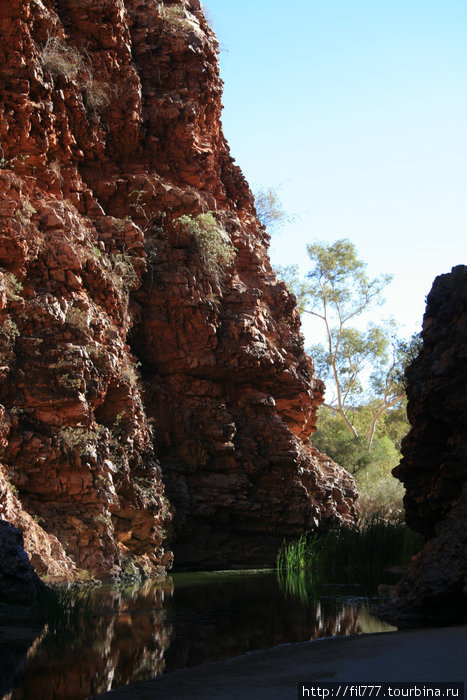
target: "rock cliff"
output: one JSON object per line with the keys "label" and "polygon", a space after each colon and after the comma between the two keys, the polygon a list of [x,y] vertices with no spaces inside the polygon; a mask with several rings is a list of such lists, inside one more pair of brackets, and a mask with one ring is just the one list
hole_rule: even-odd
{"label": "rock cliff", "polygon": [[171,564],[173,547],[178,565],[226,566],[270,563],[282,539],[333,521],[352,522],[356,489],[349,474],[307,444],[324,390],[304,352],[295,300],[273,274],[267,255],[268,235],[256,218],[253,197],[224,140],[220,121],[222,84],[218,74],[216,41],[197,0],[8,0],[0,5],[0,405],[0,516],[24,529],[25,547],[38,572],[74,577],[80,569],[97,576],[159,572]]}
{"label": "rock cliff", "polygon": [[28,604],[35,601],[39,596],[45,592],[46,588],[31,565],[23,547],[23,539],[21,531],[3,520],[0,520],[0,550],[2,554],[2,565],[0,571],[0,603],[4,601],[9,603]]}
{"label": "rock cliff", "polygon": [[406,492],[404,500],[407,525],[426,536],[428,542],[415,560],[399,588],[398,614],[412,613],[433,619],[466,619],[467,613],[467,266],[457,266],[449,273],[436,278],[427,300],[427,306],[423,324],[423,346],[420,354],[407,369],[408,415],[412,428],[402,445],[403,460],[392,472],[405,484]]}

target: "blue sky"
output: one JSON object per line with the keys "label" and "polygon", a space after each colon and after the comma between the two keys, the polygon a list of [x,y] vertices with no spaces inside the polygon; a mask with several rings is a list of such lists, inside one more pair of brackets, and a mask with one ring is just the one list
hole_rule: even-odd
{"label": "blue sky", "polygon": [[[298,264],[307,271],[306,244],[316,239],[331,241],[345,237],[354,242],[371,275],[389,271],[395,279],[386,292],[387,302],[379,314],[395,317],[401,324],[404,336],[420,329],[426,297],[435,276],[467,262],[467,0],[271,0],[204,0],[203,4],[221,43],[221,75],[225,83],[223,125],[233,155],[253,189],[276,186],[285,209],[295,220],[273,235],[270,252],[273,263]],[[315,330],[305,322],[304,329],[307,342],[316,342]]]}

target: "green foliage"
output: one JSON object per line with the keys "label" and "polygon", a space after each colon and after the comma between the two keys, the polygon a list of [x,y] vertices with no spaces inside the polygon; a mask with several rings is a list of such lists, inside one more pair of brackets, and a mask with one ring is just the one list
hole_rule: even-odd
{"label": "green foliage", "polygon": [[[358,509],[364,516],[369,517],[379,513],[384,513],[386,517],[402,521],[404,512],[403,503],[404,487],[397,479],[390,474],[390,469],[384,466],[384,460],[391,460],[391,452],[394,448],[387,437],[377,440],[375,448],[371,455],[374,462],[367,468],[362,470],[355,476],[359,495],[357,503]],[[395,466],[399,461],[399,457],[390,466]],[[382,458],[377,454],[382,451]],[[383,464],[377,463],[380,458]]]}
{"label": "green foliage", "polygon": [[423,538],[400,522],[388,519],[377,513],[370,517],[360,519],[354,527],[336,527],[320,535],[313,533],[301,537],[298,541],[283,544],[278,554],[277,561],[277,568],[294,571],[309,569],[328,572],[341,568],[352,570],[360,569],[379,571],[383,568],[398,565],[408,565],[411,557],[419,551],[423,545]]}
{"label": "green foliage", "polygon": [[[370,323],[366,330],[362,331],[352,327],[330,328],[328,336],[332,350],[319,344],[310,347],[309,351],[314,359],[318,375],[331,383],[336,373],[339,383],[339,392],[330,400],[326,400],[329,405],[338,404],[338,394],[344,406],[354,405],[362,400],[367,401],[376,396],[386,397],[403,394],[404,389],[398,378],[401,376],[400,364],[395,355],[394,325],[389,322],[378,326]],[[363,369],[372,368],[368,375]]]}
{"label": "green foliage", "polygon": [[10,364],[14,357],[14,350],[16,339],[20,336],[20,332],[16,323],[8,316],[0,326],[0,363]]}
{"label": "green foliage", "polygon": [[416,333],[407,340],[402,339],[398,341],[397,349],[400,360],[399,364],[396,368],[396,378],[401,386],[406,387],[405,369],[418,357],[423,345],[421,334]]}
{"label": "green foliage", "polygon": [[6,158],[2,143],[0,143],[0,169],[10,169],[14,167],[16,162],[22,163],[29,158],[29,155],[17,155],[10,158]]}
{"label": "green foliage", "polygon": [[33,214],[37,213],[37,211],[29,200],[26,199],[22,201],[21,206],[17,209],[15,213],[19,220],[24,226],[28,222]]}
{"label": "green foliage", "polygon": [[411,428],[407,418],[406,405],[406,399],[404,398],[397,406],[393,407],[385,413],[377,427],[377,435],[385,434],[390,439],[396,449],[400,452],[402,440]]}
{"label": "green foliage", "polygon": [[362,434],[352,419],[352,407],[366,405],[371,412],[371,418],[364,436],[367,448],[370,449],[378,423],[387,410],[401,401],[404,395],[403,377],[403,364],[407,354],[396,337],[397,327],[394,321],[387,321],[379,325],[369,324],[365,331],[351,325],[373,306],[382,303],[382,292],[391,279],[390,274],[372,278],[368,277],[365,263],[359,259],[354,245],[347,238],[332,243],[316,242],[307,246],[307,252],[313,266],[307,275],[307,281],[300,279],[296,265],[285,269],[285,280],[296,293],[300,311],[320,319],[324,324],[325,343],[313,346],[310,351],[314,359],[318,374],[327,384],[326,406],[333,408],[340,417],[350,434],[355,438],[360,438]]}
{"label": "green foliage", "polygon": [[212,212],[207,212],[196,216],[184,215],[177,219],[183,229],[190,234],[196,246],[200,260],[206,272],[216,279],[217,279],[224,268],[232,263],[235,253],[235,249],[228,239],[227,235],[223,230],[215,218]]}
{"label": "green foliage", "polygon": [[311,442],[313,446],[330,457],[336,462],[353,474],[355,474],[369,465],[371,461],[371,456],[360,438],[350,433],[341,419],[339,415],[332,410],[321,406],[318,413],[317,430],[311,437]]}
{"label": "green foliage", "polygon": [[304,534],[297,540],[289,543],[284,542],[279,551],[276,562],[277,569],[288,569],[294,571],[300,571],[310,567],[317,556],[318,549],[317,547],[318,537],[317,533],[308,534]]}
{"label": "green foliage", "polygon": [[297,300],[297,308],[300,314],[302,314],[306,311],[308,287],[307,283],[302,280],[299,272],[298,265],[282,266],[278,265],[274,268],[278,277],[286,284],[288,288],[295,296]]}
{"label": "green foliage", "polygon": [[261,189],[254,194],[257,217],[259,220],[266,228],[271,229],[288,220],[288,218],[284,210],[276,190],[271,187]]}
{"label": "green foliage", "polygon": [[60,376],[58,380],[61,385],[66,389],[72,391],[76,391],[82,388],[83,381],[81,377],[70,377],[68,373],[64,373],[64,374]]}
{"label": "green foliage", "polygon": [[106,430],[103,426],[98,426],[95,430],[83,428],[78,426],[67,426],[60,429],[59,434],[59,438],[63,446],[72,450],[76,450],[82,455],[90,456],[95,452]]}
{"label": "green foliage", "polygon": [[307,246],[307,253],[314,267],[307,273],[308,282],[306,295],[307,307],[306,312],[324,321],[327,327],[334,329],[333,345],[330,351],[331,359],[338,354],[341,338],[340,334],[345,324],[359,316],[372,305],[382,303],[382,292],[392,279],[390,274],[371,279],[366,275],[366,264],[357,258],[357,252],[353,243],[345,238],[334,243],[318,242]]}
{"label": "green foliage", "polygon": [[3,274],[2,283],[4,287],[7,298],[11,300],[18,300],[20,294],[23,289],[23,285],[19,282],[14,274],[10,272],[4,272]]}
{"label": "green foliage", "polygon": [[94,519],[95,523],[104,525],[105,527],[109,527],[111,524],[111,516],[108,514],[101,513],[94,517]]}
{"label": "green foliage", "polygon": [[17,325],[15,321],[14,321],[9,317],[7,317],[0,328],[0,333],[7,339],[9,343],[13,344],[16,338],[20,336],[20,332]]}
{"label": "green foliage", "polygon": [[[312,445],[329,456],[355,476],[359,497],[357,503],[359,510],[363,517],[371,517],[376,513],[383,514],[391,520],[402,516],[402,500],[404,492],[402,484],[392,476],[391,471],[400,461],[400,444],[409,427],[405,411],[404,403],[386,412],[378,425],[370,449],[360,437],[352,435],[336,412],[326,407],[320,407],[318,415],[317,430],[311,437]],[[353,423],[363,435],[372,421],[371,407],[363,406],[352,410],[350,416]]]}

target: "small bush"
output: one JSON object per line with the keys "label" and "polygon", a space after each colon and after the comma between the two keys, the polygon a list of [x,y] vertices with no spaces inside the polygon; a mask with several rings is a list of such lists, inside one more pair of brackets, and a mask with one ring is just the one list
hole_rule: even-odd
{"label": "small bush", "polygon": [[62,40],[57,37],[50,37],[47,41],[42,50],[41,57],[41,62],[44,69],[50,73],[53,77],[64,76],[71,80],[76,79],[79,73],[84,67],[84,60],[79,50],[75,47],[67,44]]}
{"label": "small bush", "polygon": [[197,248],[199,257],[205,271],[214,278],[217,278],[224,268],[232,263],[235,253],[235,249],[220,226],[211,212],[207,212],[196,216],[182,215],[178,220],[184,230],[190,234]]}
{"label": "small bush", "polygon": [[140,361],[132,364],[128,360],[123,366],[121,370],[121,375],[122,379],[133,387],[137,386],[140,380],[140,374],[138,370],[141,364]]}
{"label": "small bush", "polygon": [[107,107],[110,101],[110,89],[106,84],[94,78],[89,57],[84,55],[77,47],[68,44],[57,37],[50,37],[42,49],[41,60],[43,68],[54,77],[64,76],[70,80],[78,81],[83,94],[83,98],[87,107],[96,112],[101,112]]}
{"label": "small bush", "polygon": [[90,324],[90,317],[88,313],[84,310],[76,308],[70,308],[66,314],[66,323],[73,327],[82,331],[88,331]]}
{"label": "small bush", "polygon": [[9,343],[13,344],[16,338],[20,336],[20,332],[16,323],[9,317],[7,317],[0,328],[0,333],[6,338]]}
{"label": "small bush", "polygon": [[66,373],[61,375],[58,380],[61,385],[66,389],[72,391],[76,391],[82,388],[82,379],[79,377],[71,377]]}
{"label": "small bush", "polygon": [[63,427],[59,433],[59,437],[63,445],[70,449],[77,449],[82,455],[88,455],[95,451],[97,443],[97,435],[92,431],[77,427]]}
{"label": "small bush", "polygon": [[272,187],[268,187],[260,190],[255,193],[255,206],[258,220],[266,227],[270,229],[282,223],[286,223],[290,221],[284,210],[276,190]]}
{"label": "small bush", "polygon": [[16,162],[19,162],[21,165],[25,160],[29,158],[29,155],[17,155],[10,158],[6,157],[2,144],[0,142],[0,169],[4,169],[13,168]]}
{"label": "small bush", "polygon": [[18,218],[23,225],[27,223],[33,214],[37,213],[36,209],[33,207],[32,203],[28,200],[24,200],[19,208],[17,209],[15,213]]}
{"label": "small bush", "polygon": [[9,272],[5,272],[3,276],[2,283],[5,288],[6,296],[11,300],[17,300],[21,291],[23,290],[23,285],[19,282],[14,274]]}
{"label": "small bush", "polygon": [[110,104],[110,92],[108,87],[105,83],[96,80],[90,75],[87,80],[83,84],[83,88],[84,96],[87,107],[96,112],[101,112]]}
{"label": "small bush", "polygon": [[107,432],[104,426],[98,425],[95,430],[71,426],[61,428],[59,434],[59,438],[63,446],[69,449],[76,450],[82,455],[90,456],[95,453],[99,444],[101,443]]}
{"label": "small bush", "polygon": [[127,290],[133,288],[138,285],[139,279],[134,267],[132,257],[129,253],[123,252],[125,253],[114,253],[109,256],[111,265],[113,283],[121,290]]}
{"label": "small bush", "polygon": [[184,8],[180,5],[173,5],[169,6],[161,5],[159,8],[159,12],[160,16],[164,21],[168,29],[173,31],[189,29],[189,23],[185,15]]}

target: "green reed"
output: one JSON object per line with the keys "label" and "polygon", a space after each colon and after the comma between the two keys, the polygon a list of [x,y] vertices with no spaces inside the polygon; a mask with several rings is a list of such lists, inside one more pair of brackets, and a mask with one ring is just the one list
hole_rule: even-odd
{"label": "green reed", "polygon": [[377,514],[361,519],[352,527],[335,527],[322,534],[312,533],[302,535],[298,540],[291,542],[284,542],[277,556],[277,568],[289,571],[317,570],[329,572],[338,569],[356,570],[361,569],[374,571],[397,565],[406,566],[412,556],[420,550],[423,544],[422,537],[408,528],[405,524],[389,520]]}

